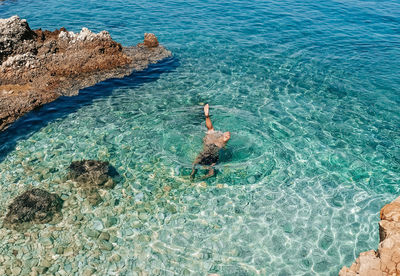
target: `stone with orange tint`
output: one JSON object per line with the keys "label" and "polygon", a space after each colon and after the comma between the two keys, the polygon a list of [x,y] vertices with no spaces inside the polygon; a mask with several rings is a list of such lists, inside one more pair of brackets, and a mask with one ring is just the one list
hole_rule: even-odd
{"label": "stone with orange tint", "polygon": [[152,33],[145,33],[144,37],[144,41],[143,44],[148,47],[151,48],[160,46],[159,45],[159,43],[157,37]]}
{"label": "stone with orange tint", "polygon": [[340,270],[339,275],[342,276],[353,276],[357,275],[376,276],[400,275],[400,197],[399,197],[391,203],[384,206],[381,210],[380,214],[381,220],[379,224],[380,243],[376,251],[372,250],[361,253],[359,257],[351,266],[350,268],[344,267]]}

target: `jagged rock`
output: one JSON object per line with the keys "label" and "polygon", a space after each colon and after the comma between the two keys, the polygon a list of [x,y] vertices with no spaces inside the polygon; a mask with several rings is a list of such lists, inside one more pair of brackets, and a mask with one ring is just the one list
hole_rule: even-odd
{"label": "jagged rock", "polygon": [[83,189],[83,194],[91,205],[95,205],[99,204],[102,200],[98,192],[98,189],[110,189],[115,186],[115,182],[113,178],[114,177],[118,176],[118,174],[114,168],[106,161],[92,160],[84,160],[80,161],[73,161],[69,167],[69,172],[68,177],[73,180],[77,182],[78,186]]}
{"label": "jagged rock", "polygon": [[339,273],[340,276],[353,276],[357,275],[378,276],[400,275],[400,197],[399,197],[391,203],[386,205],[381,209],[380,216],[381,220],[379,223],[379,229],[380,241],[378,249],[377,251],[371,250],[360,254],[359,258],[352,264],[350,268],[343,267]]}
{"label": "jagged rock", "polygon": [[96,34],[84,27],[79,33],[70,32],[63,28],[53,31],[31,30],[27,22],[17,16],[0,20],[0,130],[4,129],[21,116],[33,109],[56,99],[61,95],[66,96],[76,95],[80,89],[90,86],[109,78],[119,78],[130,74],[135,70],[143,70],[150,64],[171,56],[171,52],[160,45],[154,35],[149,35],[146,44],[129,47],[123,47],[112,39],[109,33],[105,31]]}
{"label": "jagged rock", "polygon": [[5,224],[11,226],[13,229],[15,224],[18,228],[18,224],[31,222],[34,223],[46,223],[51,221],[55,215],[59,215],[62,207],[62,199],[58,195],[50,193],[44,190],[40,189],[33,189],[27,191],[20,195],[16,197],[13,201],[8,207],[8,212],[4,220]]}
{"label": "jagged rock", "polygon": [[20,20],[18,16],[14,16],[7,19],[0,19],[0,66],[8,56],[16,54],[20,48],[22,51],[19,52],[26,52],[30,50],[29,43],[24,43],[28,40],[36,39],[36,34],[29,27],[28,23],[24,20]]}
{"label": "jagged rock", "polygon": [[148,47],[151,48],[160,46],[159,45],[159,43],[157,37],[152,33],[145,33],[144,37],[144,41],[143,44]]}

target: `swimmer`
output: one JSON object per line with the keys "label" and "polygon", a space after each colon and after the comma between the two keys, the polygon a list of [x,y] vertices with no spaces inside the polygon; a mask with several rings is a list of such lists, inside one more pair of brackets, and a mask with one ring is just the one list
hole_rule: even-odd
{"label": "swimmer", "polygon": [[209,170],[208,174],[207,174],[201,178],[205,179],[214,175],[215,173],[214,167],[218,161],[219,157],[219,150],[225,147],[231,136],[230,132],[226,132],[222,133],[221,131],[215,131],[211,122],[209,115],[209,106],[207,103],[204,107],[204,112],[206,119],[206,123],[207,131],[206,135],[203,140],[203,148],[202,152],[198,155],[193,163],[193,168],[190,177],[193,180],[197,170],[195,167],[197,164],[202,165]]}

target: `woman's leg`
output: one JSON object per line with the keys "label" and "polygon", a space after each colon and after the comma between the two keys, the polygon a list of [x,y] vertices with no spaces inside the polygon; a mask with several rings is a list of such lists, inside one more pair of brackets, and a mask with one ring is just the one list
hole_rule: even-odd
{"label": "woman's leg", "polygon": [[211,120],[209,116],[209,104],[206,104],[204,107],[204,112],[206,119],[206,126],[208,129],[209,130],[214,130],[213,127]]}

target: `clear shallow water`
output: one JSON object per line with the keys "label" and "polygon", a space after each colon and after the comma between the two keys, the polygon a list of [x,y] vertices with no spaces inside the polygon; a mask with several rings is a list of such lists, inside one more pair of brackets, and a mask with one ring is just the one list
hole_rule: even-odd
{"label": "clear shallow water", "polygon": [[[64,220],[55,226],[33,227],[31,238],[0,228],[0,254],[6,259],[2,268],[20,266],[23,273],[35,266],[49,265],[49,274],[62,270],[69,274],[80,274],[90,267],[107,274],[129,275],[143,273],[169,275],[218,273],[222,275],[336,275],[343,265],[350,265],[360,252],[378,247],[378,213],[381,207],[399,195],[400,55],[400,4],[395,1],[374,2],[370,1],[235,1],[101,2],[55,1],[6,1],[0,5],[1,18],[17,14],[27,19],[32,28],[56,29],[62,26],[77,32],[83,25],[95,31],[108,30],[113,38],[128,46],[141,40],[144,32],[154,32],[174,54],[174,58],[122,80],[110,80],[84,90],[77,97],[63,98],[29,114],[0,136],[0,191],[2,196],[1,213],[5,213],[7,204],[30,185],[43,187],[63,195],[67,203],[63,210]],[[103,193],[104,203],[94,208],[88,206],[71,183],[64,179],[71,161],[84,158],[108,160],[123,178],[113,190]],[[187,180],[191,163],[200,149],[205,129],[201,103],[210,102],[215,128],[232,131],[232,138],[218,168],[217,176],[204,182]],[[98,239],[90,237],[87,228],[110,233],[113,246],[111,251],[101,249]],[[50,236],[52,242],[46,246],[44,239]],[[10,254],[15,248],[19,253],[15,256]]]}

